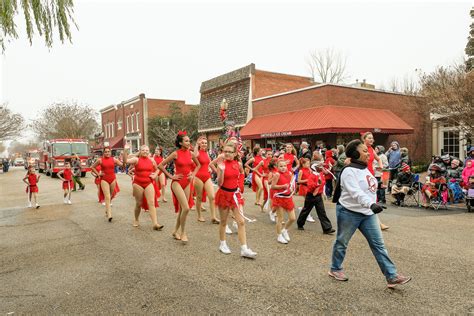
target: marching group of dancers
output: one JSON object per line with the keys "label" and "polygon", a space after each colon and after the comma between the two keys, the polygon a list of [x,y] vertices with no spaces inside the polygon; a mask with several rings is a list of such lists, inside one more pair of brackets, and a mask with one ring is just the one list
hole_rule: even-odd
{"label": "marching group of dancers", "polygon": [[[207,198],[210,206],[211,222],[219,225],[219,250],[224,254],[232,253],[226,242],[226,235],[230,229],[227,225],[229,214],[237,227],[242,257],[254,258],[258,255],[247,246],[245,222],[251,220],[244,215],[242,194],[244,190],[245,169],[252,170],[252,185],[256,195],[256,203],[264,213],[266,209],[276,227],[277,243],[288,244],[291,240],[289,231],[296,219],[293,197],[299,184],[299,194],[306,198],[297,222],[298,229],[302,229],[310,212],[315,206],[324,234],[331,234],[335,232],[326,214],[322,198],[327,174],[331,172],[324,168],[324,161],[311,161],[305,157],[298,160],[292,144],[287,144],[286,152],[273,158],[273,151],[254,147],[254,157],[243,166],[239,143],[235,137],[231,137],[224,143],[217,158],[211,161],[208,152],[206,137],[200,137],[193,149],[186,131],[180,131],[175,139],[176,150],[163,159],[159,146],[152,157],[148,145],[141,146],[138,154],[129,154],[129,145],[125,146],[122,160],[112,157],[110,148],[105,148],[103,156],[97,159],[91,168],[97,185],[99,202],[105,205],[105,215],[109,222],[113,221],[111,202],[119,191],[115,171],[116,166],[122,167],[129,166],[128,173],[132,178],[133,195],[136,200],[133,226],[138,227],[141,210],[149,212],[154,230],[163,230],[163,225],[159,223],[156,210],[160,195],[164,203],[166,179],[170,179],[174,208],[178,216],[171,236],[185,244],[189,241],[186,231],[186,221],[190,210],[195,206],[200,222],[205,221],[201,214],[203,201]],[[357,228],[366,238],[390,287],[408,282],[411,278],[399,275],[386,250],[380,230],[380,223],[376,215],[384,209],[376,203],[377,180],[368,166],[373,166],[374,156],[366,144],[367,138],[374,139],[370,132],[361,139],[349,142],[346,152],[348,159],[346,167],[341,172],[336,185],[335,196],[338,231],[333,247],[332,265],[328,275],[340,281],[348,281],[342,269],[342,263],[349,240]],[[65,169],[58,173],[64,192],[64,204],[71,204],[72,173],[70,162],[65,162]],[[34,168],[30,168],[23,180],[27,185],[30,208],[33,200],[38,209],[37,197],[39,176],[35,174]],[[211,171],[217,174],[218,191],[214,194]],[[175,167],[174,174],[169,173],[166,168],[172,161]],[[219,211],[219,219],[216,214],[216,206]],[[298,178],[294,173],[298,169]]]}

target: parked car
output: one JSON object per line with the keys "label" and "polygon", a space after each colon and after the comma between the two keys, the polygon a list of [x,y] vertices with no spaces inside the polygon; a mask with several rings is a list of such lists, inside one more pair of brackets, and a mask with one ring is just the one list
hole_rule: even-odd
{"label": "parked car", "polygon": [[25,162],[23,158],[16,158],[14,161],[14,166],[24,166]]}

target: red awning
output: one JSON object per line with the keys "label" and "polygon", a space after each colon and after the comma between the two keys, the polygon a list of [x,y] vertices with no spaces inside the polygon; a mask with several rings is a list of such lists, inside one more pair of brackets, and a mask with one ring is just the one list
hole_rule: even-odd
{"label": "red awning", "polygon": [[109,139],[105,140],[102,145],[102,148],[105,146],[103,145],[108,143],[108,146],[112,149],[122,149],[123,147],[123,137],[119,136],[120,137],[116,137]]}
{"label": "red awning", "polygon": [[323,106],[298,111],[281,113],[272,115],[257,117],[250,120],[240,132],[242,139],[253,139],[279,137],[283,137],[293,135],[301,135],[335,133],[357,133],[367,131],[371,131],[375,133],[398,134],[409,134],[414,132],[413,128],[392,112],[390,110],[366,108],[361,108],[337,106]]}

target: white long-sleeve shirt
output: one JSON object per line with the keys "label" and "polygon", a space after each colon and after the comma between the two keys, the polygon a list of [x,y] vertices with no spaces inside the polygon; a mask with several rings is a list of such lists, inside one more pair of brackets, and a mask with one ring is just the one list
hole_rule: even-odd
{"label": "white long-sleeve shirt", "polygon": [[363,169],[354,168],[350,167],[346,167],[341,174],[341,195],[339,199],[339,203],[350,211],[361,213],[365,215],[372,215],[374,214],[370,208],[371,204],[376,203],[376,192],[378,183],[376,179],[367,168]]}

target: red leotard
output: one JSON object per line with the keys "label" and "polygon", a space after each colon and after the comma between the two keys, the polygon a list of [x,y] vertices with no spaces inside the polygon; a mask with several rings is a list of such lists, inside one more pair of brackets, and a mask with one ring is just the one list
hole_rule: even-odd
{"label": "red leotard", "polygon": [[[255,178],[257,175],[255,171],[253,171],[252,174],[252,189],[255,193],[257,190],[257,185],[255,181]],[[254,157],[253,167],[255,168],[263,159],[260,155],[258,155]],[[261,175],[263,172],[263,167],[262,166],[257,170]]]}
{"label": "red leotard", "polygon": [[[100,176],[96,176],[94,182],[96,185],[100,185],[101,178]],[[96,169],[99,174],[100,174],[101,169],[101,165],[97,165],[95,169]]]}
{"label": "red leotard", "polygon": [[[157,186],[156,181],[154,181],[150,178],[150,174],[154,172],[155,168],[152,161],[149,157],[139,157],[136,165],[135,166],[135,174],[133,178],[133,183],[138,185],[145,189],[147,187],[152,184],[154,191],[154,201],[155,207],[158,207],[158,199],[160,195],[160,192]],[[143,195],[141,207],[145,210],[149,210],[148,204],[146,199],[144,195]]]}
{"label": "red leotard", "polygon": [[368,147],[369,157],[368,161],[367,162],[367,168],[372,175],[375,175],[373,167],[373,163],[375,158],[375,153],[373,148],[370,145],[366,147]]}
{"label": "red leotard", "polygon": [[[291,212],[294,208],[294,204],[292,196],[291,196],[287,198],[280,197],[276,197],[274,196],[278,193],[283,192],[287,189],[281,189],[277,190],[274,190],[274,193],[272,199],[272,203],[273,207],[281,207],[286,210]],[[292,180],[293,175],[289,172],[282,173],[278,171],[280,175],[277,184],[278,185],[290,184]]]}
{"label": "red leotard", "polygon": [[239,163],[234,160],[225,160],[224,179],[223,183],[216,193],[215,200],[215,205],[221,208],[236,208],[238,207],[237,203],[242,206],[244,203],[240,193],[239,186],[240,172]]}
{"label": "red leotard", "polygon": [[[157,156],[155,155],[153,156],[154,160],[155,161],[157,166],[164,160],[162,156]],[[162,173],[161,169],[158,174],[158,176],[162,174]]]}
{"label": "red leotard", "polygon": [[[174,180],[171,182],[178,182],[183,189],[184,190],[190,183],[188,177],[192,170],[195,166],[194,162],[193,162],[191,153],[189,149],[179,149],[175,152],[177,153],[177,157],[174,161],[175,167],[175,175],[179,175],[179,174],[183,175],[182,179],[178,181],[179,180]],[[175,213],[179,212],[179,203],[173,191],[172,197],[173,195],[173,201],[175,208]],[[193,205],[193,196],[192,192],[190,192],[188,204],[190,209]]]}
{"label": "red leotard", "polygon": [[[308,189],[308,182],[304,183],[300,183],[299,186],[299,190],[298,194],[301,196],[306,196]],[[311,172],[309,168],[302,168],[298,171],[302,173],[301,180],[308,180],[310,176]]]}
{"label": "red leotard", "polygon": [[115,165],[114,158],[112,157],[102,157],[101,160],[101,169],[103,174],[102,179],[110,184],[116,179],[115,172]]}
{"label": "red leotard", "polygon": [[295,159],[295,155],[294,154],[290,154],[286,153],[284,155],[284,160],[287,161],[288,161],[287,168],[287,170],[293,173],[293,163]]}
{"label": "red leotard", "polygon": [[[103,174],[101,178],[101,182],[103,180],[107,182],[109,185],[115,181],[116,180],[115,169],[115,165],[114,158],[112,157],[102,157],[100,166]],[[114,191],[112,192],[111,199],[112,200],[120,190],[119,187],[118,182],[116,182],[115,185]],[[105,198],[105,196],[102,190],[102,186],[100,186],[99,199],[99,203],[100,203],[104,202]]]}
{"label": "red leotard", "polygon": [[269,168],[269,164],[272,158],[267,158],[263,160],[263,167],[262,167],[264,175],[262,180],[263,180],[264,196],[264,200],[265,202],[268,198],[268,191],[267,187],[268,183],[268,175],[270,171]]}
{"label": "red leotard", "polygon": [[38,178],[36,174],[28,174],[28,178],[29,188],[27,186],[26,191],[28,194],[28,190],[33,193],[38,192],[37,180]]}
{"label": "red leotard", "polygon": [[73,186],[72,173],[71,169],[65,169],[64,168],[63,177],[65,180],[62,184],[63,190],[69,189],[73,189]]}
{"label": "red leotard", "polygon": [[203,150],[199,150],[199,154],[197,158],[201,165],[201,166],[196,175],[197,179],[198,177],[204,184],[211,176],[209,170],[210,159],[208,154],[207,151]]}

